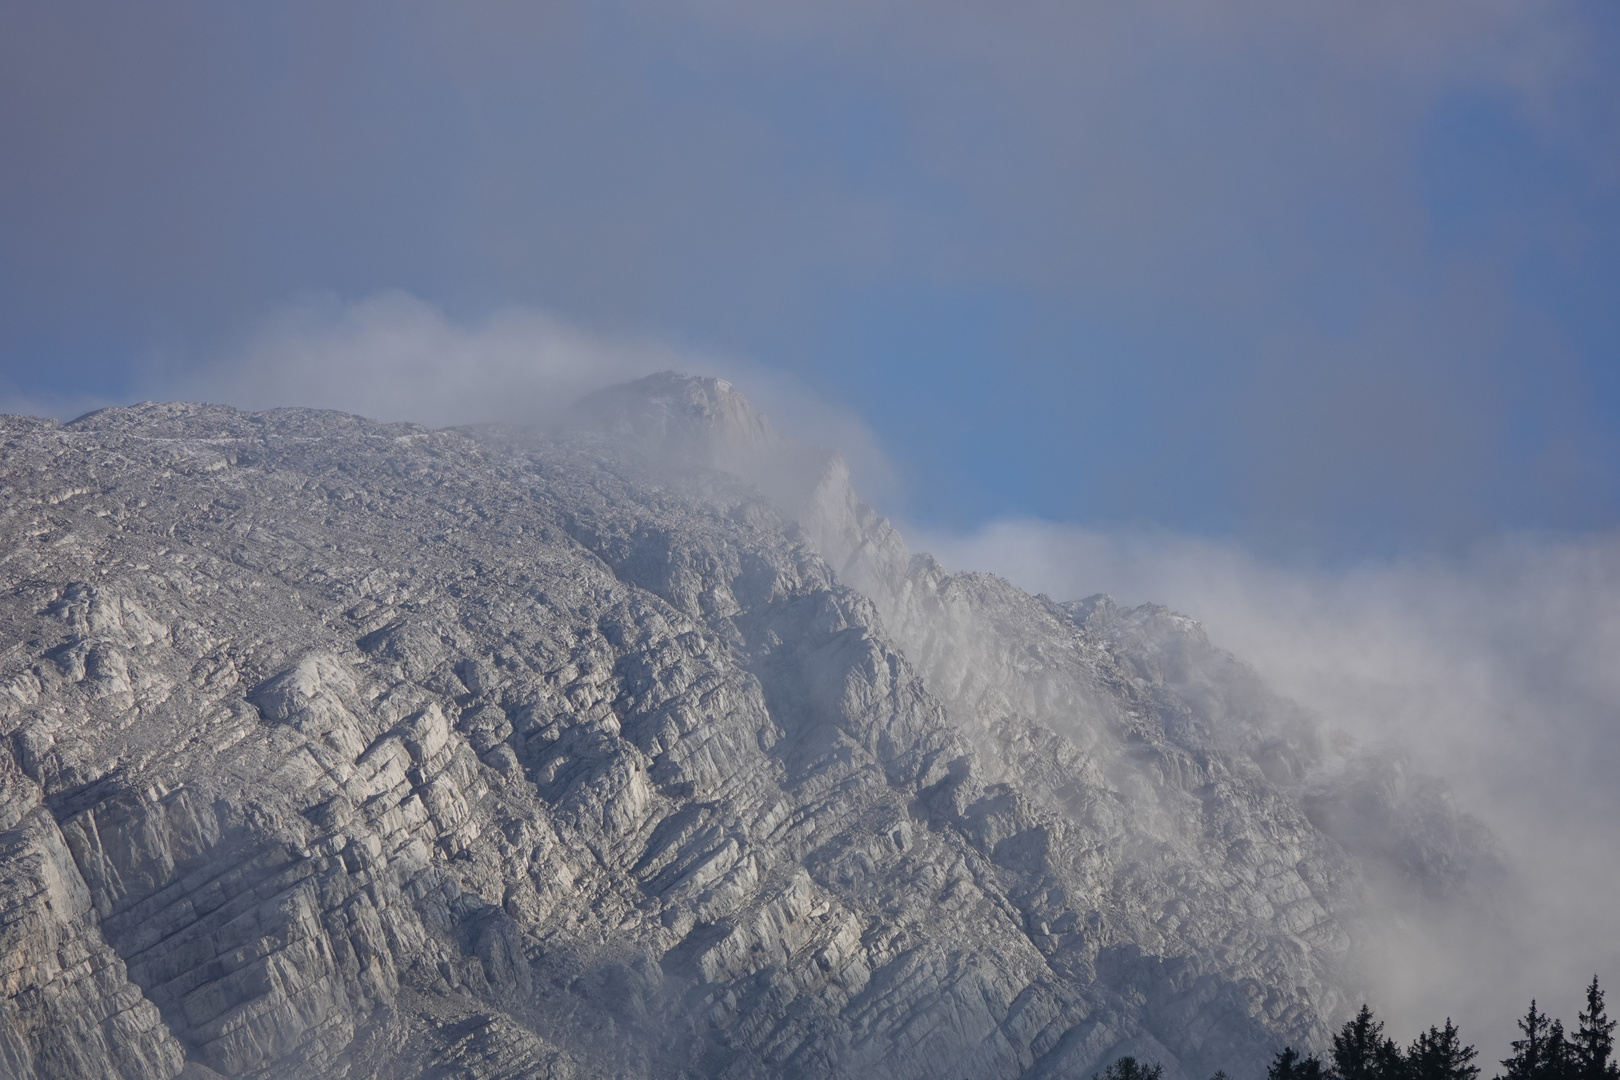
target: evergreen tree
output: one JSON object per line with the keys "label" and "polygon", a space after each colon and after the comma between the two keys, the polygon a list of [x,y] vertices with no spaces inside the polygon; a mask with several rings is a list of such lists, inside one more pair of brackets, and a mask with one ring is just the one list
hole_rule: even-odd
{"label": "evergreen tree", "polygon": [[1405,1061],[1398,1046],[1383,1034],[1384,1023],[1375,1020],[1369,1007],[1364,1003],[1355,1018],[1345,1023],[1340,1033],[1333,1037],[1333,1071],[1342,1080],[1402,1080],[1405,1073]]}
{"label": "evergreen tree", "polygon": [[1595,975],[1587,991],[1587,1009],[1579,1014],[1579,1026],[1570,1045],[1572,1073],[1575,1080],[1620,1080],[1620,1066],[1610,1060],[1614,1046],[1613,1033],[1617,1023],[1608,1019],[1604,1005],[1604,994]]}
{"label": "evergreen tree", "polygon": [[1302,1056],[1291,1047],[1286,1047],[1277,1054],[1268,1069],[1267,1080],[1323,1080],[1324,1075],[1321,1060],[1314,1055]]}
{"label": "evergreen tree", "polygon": [[[1101,1080],[1161,1080],[1163,1071],[1162,1064],[1156,1062],[1149,1065],[1140,1062],[1133,1056],[1123,1056],[1109,1065],[1101,1075]],[[1093,1080],[1099,1080],[1094,1075]]]}
{"label": "evergreen tree", "polygon": [[1538,1011],[1536,1002],[1532,1000],[1529,1011],[1517,1024],[1525,1037],[1510,1044],[1514,1054],[1501,1062],[1505,1069],[1497,1080],[1570,1080],[1570,1048],[1561,1023]]}
{"label": "evergreen tree", "polygon": [[1547,1063],[1545,1073],[1546,1080],[1574,1080],[1575,1074],[1574,1046],[1567,1038],[1561,1020],[1555,1018],[1550,1025],[1547,1048]]}
{"label": "evergreen tree", "polygon": [[1458,1031],[1448,1016],[1443,1028],[1431,1027],[1414,1041],[1405,1058],[1408,1080],[1475,1080],[1479,1073],[1479,1068],[1471,1063],[1478,1053],[1473,1046],[1461,1044]]}
{"label": "evergreen tree", "polygon": [[1409,1080],[1410,1070],[1409,1063],[1393,1039],[1386,1038],[1377,1048],[1374,1057],[1377,1076],[1383,1080]]}

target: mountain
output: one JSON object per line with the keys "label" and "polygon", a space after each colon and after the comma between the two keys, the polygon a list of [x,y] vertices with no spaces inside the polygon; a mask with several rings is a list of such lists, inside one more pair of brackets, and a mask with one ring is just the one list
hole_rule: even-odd
{"label": "mountain", "polygon": [[327,412],[152,403],[76,419],[0,418],[0,1064],[15,1078],[324,1077],[1084,1077],[1122,1053],[1163,1061],[1167,1080],[1258,1074],[1282,1043],[1319,1047],[1364,986],[1356,944],[1377,930],[1372,885],[1398,879],[1415,895],[1458,895],[1490,867],[1489,838],[1427,788],[1390,781],[1390,761],[1349,750],[1181,616],[1157,607],[1121,610],[1103,596],[1063,605],[984,574],[947,574],[859,500],[837,455],[788,444],[726,383],[665,373],[591,396],[562,430],[432,430]]}

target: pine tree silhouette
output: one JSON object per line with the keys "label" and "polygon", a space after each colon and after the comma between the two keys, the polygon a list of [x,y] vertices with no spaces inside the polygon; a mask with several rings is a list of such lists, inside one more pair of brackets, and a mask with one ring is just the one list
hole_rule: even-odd
{"label": "pine tree silhouette", "polygon": [[1536,1003],[1533,999],[1527,1014],[1517,1023],[1525,1038],[1511,1042],[1513,1055],[1501,1062],[1505,1070],[1497,1080],[1570,1080],[1571,1052],[1561,1022],[1538,1011]]}
{"label": "pine tree silhouette", "polygon": [[[1101,1074],[1100,1080],[1162,1080],[1163,1065],[1155,1061],[1150,1065],[1141,1063],[1133,1056],[1124,1056],[1111,1063]],[[1095,1074],[1092,1080],[1099,1080]]]}
{"label": "pine tree silhouette", "polygon": [[1595,974],[1587,991],[1587,1009],[1579,1014],[1579,1026],[1570,1044],[1572,1073],[1575,1080],[1620,1080],[1620,1066],[1610,1060],[1614,1046],[1613,1033],[1617,1022],[1607,1019],[1603,994]]}
{"label": "pine tree silhouette", "polygon": [[1567,1038],[1561,1020],[1553,1019],[1549,1032],[1547,1053],[1546,1080],[1574,1080],[1575,1072],[1574,1047]]}
{"label": "pine tree silhouette", "polygon": [[[1404,1054],[1364,1002],[1354,1019],[1345,1023],[1333,1040],[1331,1069],[1316,1055],[1304,1055],[1289,1046],[1278,1052],[1267,1070],[1266,1080],[1479,1080],[1476,1047],[1461,1043],[1459,1031],[1449,1016],[1442,1027],[1431,1027],[1420,1033]],[[1573,1037],[1566,1036],[1562,1022],[1540,1011],[1534,998],[1525,1016],[1516,1023],[1523,1037],[1511,1043],[1513,1054],[1500,1062],[1504,1069],[1494,1080],[1620,1080],[1620,1062],[1615,1061],[1615,1032],[1620,1023],[1607,1018],[1604,993],[1595,974],[1586,991],[1586,1006]],[[1132,1057],[1121,1057],[1092,1080],[1162,1080],[1162,1065],[1143,1065]],[[1209,1080],[1231,1080],[1225,1070],[1218,1070]]]}
{"label": "pine tree silhouette", "polygon": [[1479,1073],[1479,1068],[1471,1063],[1477,1055],[1475,1047],[1461,1044],[1458,1030],[1448,1016],[1443,1028],[1432,1027],[1420,1034],[1406,1054],[1406,1069],[1408,1080],[1475,1080]]}
{"label": "pine tree silhouette", "polygon": [[1392,1039],[1387,1039],[1376,1049],[1375,1058],[1378,1077],[1382,1080],[1407,1080],[1409,1072],[1409,1065],[1399,1048]]}
{"label": "pine tree silhouette", "polygon": [[1384,1023],[1375,1020],[1369,1007],[1364,1003],[1354,1019],[1345,1023],[1339,1034],[1333,1037],[1333,1072],[1342,1080],[1402,1080],[1406,1071],[1404,1058],[1394,1042],[1383,1035]]}
{"label": "pine tree silhouette", "polygon": [[1302,1056],[1291,1047],[1285,1047],[1274,1059],[1267,1072],[1267,1080],[1324,1080],[1323,1061],[1314,1055]]}

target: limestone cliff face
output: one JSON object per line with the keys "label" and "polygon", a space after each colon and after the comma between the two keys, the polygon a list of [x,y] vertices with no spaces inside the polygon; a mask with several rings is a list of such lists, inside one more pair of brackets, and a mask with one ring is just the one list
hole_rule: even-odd
{"label": "limestone cliff face", "polygon": [[1311,819],[1348,803],[1322,782],[1320,736],[1177,615],[1031,598],[994,577],[946,575],[856,500],[835,458],[789,447],[724,383],[664,375],[596,397],[563,434],[435,431],[301,409],[251,414],[216,406],[148,405],[103,411],[68,424],[10,416],[0,428],[0,1073],[25,1078],[759,1076],[938,1078],[1084,1075],[1121,1052],[1162,1059],[1171,1078],[1253,1074],[1281,1042],[1319,1042],[1349,989],[1365,858]]}

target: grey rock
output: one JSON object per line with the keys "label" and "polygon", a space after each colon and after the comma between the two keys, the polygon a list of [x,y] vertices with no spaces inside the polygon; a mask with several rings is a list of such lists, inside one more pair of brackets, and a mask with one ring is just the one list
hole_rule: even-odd
{"label": "grey rock", "polygon": [[1336,763],[1330,737],[1168,611],[1057,604],[985,575],[947,575],[856,499],[837,456],[788,445],[725,383],[666,374],[593,397],[566,432],[437,431],[322,412],[166,404],[104,410],[70,423],[0,418],[0,1061],[16,1076],[494,1077],[677,1076],[1019,1077],[1086,1075],[1122,1052],[1163,1060],[1169,1079],[1257,1071],[1283,1041],[1317,1046],[1356,990],[1354,956],[1371,866],[1465,891],[1483,841],[1441,796],[1367,802],[1368,778]]}

